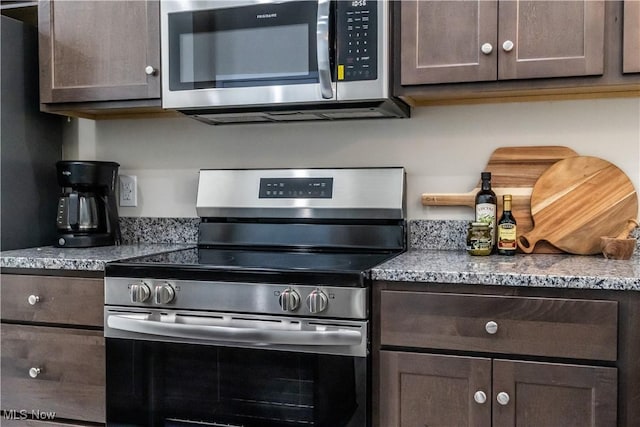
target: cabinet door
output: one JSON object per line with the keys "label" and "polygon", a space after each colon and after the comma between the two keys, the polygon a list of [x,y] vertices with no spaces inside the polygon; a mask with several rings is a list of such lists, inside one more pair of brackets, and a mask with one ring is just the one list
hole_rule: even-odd
{"label": "cabinet door", "polygon": [[494,427],[562,426],[567,427],[607,427],[616,425],[617,385],[617,369],[613,368],[560,364],[495,360],[493,367],[493,407]]}
{"label": "cabinet door", "polygon": [[[482,358],[381,351],[380,382],[380,426],[389,427],[459,426],[487,427],[491,425],[491,360]],[[481,391],[488,399],[480,404],[474,400],[474,395]]]}
{"label": "cabinet door", "polygon": [[156,71],[160,65],[159,42],[159,3],[154,1],[66,1],[40,0],[38,7],[40,55],[40,89],[41,103],[86,102],[160,98],[160,79],[156,72],[146,74],[146,67],[151,66]]}
{"label": "cabinet door", "polygon": [[605,12],[603,0],[560,1],[522,0],[500,1],[499,10],[499,46],[498,79],[512,79],[598,75],[603,74],[604,54],[604,36]]}
{"label": "cabinet door", "polygon": [[624,0],[623,43],[623,73],[629,73],[640,72],[640,2],[636,0]]}
{"label": "cabinet door", "polygon": [[[495,1],[481,0],[465,1],[401,1],[401,85],[495,80],[497,76],[495,49],[497,33],[497,5]],[[484,55],[481,49],[486,44],[494,50]]]}

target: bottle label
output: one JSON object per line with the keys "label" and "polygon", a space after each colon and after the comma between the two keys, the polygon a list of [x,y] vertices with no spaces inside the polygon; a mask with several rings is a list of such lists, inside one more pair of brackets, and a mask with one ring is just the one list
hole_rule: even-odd
{"label": "bottle label", "polygon": [[511,223],[506,223],[498,225],[498,239],[497,241],[498,249],[503,250],[516,250],[517,246],[516,241],[516,225]]}
{"label": "bottle label", "polygon": [[482,203],[476,205],[476,222],[483,222],[489,224],[490,233],[491,239],[492,248],[495,243],[496,214],[496,205],[489,203]]}

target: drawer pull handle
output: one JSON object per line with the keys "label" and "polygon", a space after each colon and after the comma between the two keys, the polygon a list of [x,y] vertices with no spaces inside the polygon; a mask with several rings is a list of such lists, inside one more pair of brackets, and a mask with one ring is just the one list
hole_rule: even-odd
{"label": "drawer pull handle", "polygon": [[29,304],[31,305],[35,305],[40,301],[40,297],[36,295],[29,295],[28,299],[27,299]]}
{"label": "drawer pull handle", "polygon": [[498,403],[503,406],[507,405],[509,403],[510,397],[507,392],[501,392],[499,393],[498,393],[496,398]]}
{"label": "drawer pull handle", "polygon": [[40,368],[33,367],[29,369],[29,375],[30,377],[35,379],[36,378],[42,373],[42,369]]}
{"label": "drawer pull handle", "polygon": [[494,334],[496,334],[498,330],[498,324],[494,321],[490,321],[486,323],[485,328],[486,332],[493,335]]}
{"label": "drawer pull handle", "polygon": [[474,397],[475,402],[479,404],[483,404],[486,402],[487,398],[486,394],[482,391],[481,392],[480,390],[475,392]]}

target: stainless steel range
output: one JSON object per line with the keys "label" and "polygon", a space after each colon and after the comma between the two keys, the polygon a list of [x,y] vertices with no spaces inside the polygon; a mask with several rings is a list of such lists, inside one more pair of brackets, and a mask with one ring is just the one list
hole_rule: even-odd
{"label": "stainless steel range", "polygon": [[370,425],[370,268],[406,250],[405,197],[405,176],[403,168],[341,169],[201,170],[196,207],[201,220],[197,248],[107,264],[105,284],[105,331],[107,354],[107,425],[265,427],[273,426],[364,427]]}

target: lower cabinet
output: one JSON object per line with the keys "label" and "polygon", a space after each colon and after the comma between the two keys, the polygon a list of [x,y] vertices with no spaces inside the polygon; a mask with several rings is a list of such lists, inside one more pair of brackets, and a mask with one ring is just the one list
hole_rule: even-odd
{"label": "lower cabinet", "polygon": [[638,316],[637,309],[611,298],[593,298],[593,294],[561,291],[557,293],[514,290],[504,289],[505,295],[490,294],[478,286],[465,293],[464,286],[422,285],[431,291],[416,291],[420,285],[382,282],[374,287],[374,331],[373,344],[375,365],[378,369],[374,382],[379,392],[373,399],[378,427],[472,426],[515,427],[605,427],[633,425],[631,402],[640,395],[640,389],[626,379],[638,377],[635,344],[623,344],[638,335],[618,318],[630,316],[630,323]]}
{"label": "lower cabinet", "polygon": [[13,418],[29,417],[41,420],[70,419],[98,422],[104,422],[105,380],[104,365],[105,365],[103,332],[99,331],[75,330],[62,328],[4,324],[2,328],[1,342],[2,350],[2,405],[5,417],[13,414]]}
{"label": "lower cabinet", "polygon": [[386,397],[380,401],[380,425],[389,427],[456,426],[574,426],[578,427],[595,426],[612,426],[616,425],[617,387],[617,368],[471,357],[390,351],[380,351],[380,387]]}
{"label": "lower cabinet", "polygon": [[0,331],[1,360],[0,397],[0,425],[5,426],[87,426],[105,422],[105,349],[102,326],[103,322],[104,287],[102,277],[77,277],[22,274],[7,274],[3,272],[0,284],[2,325]]}

